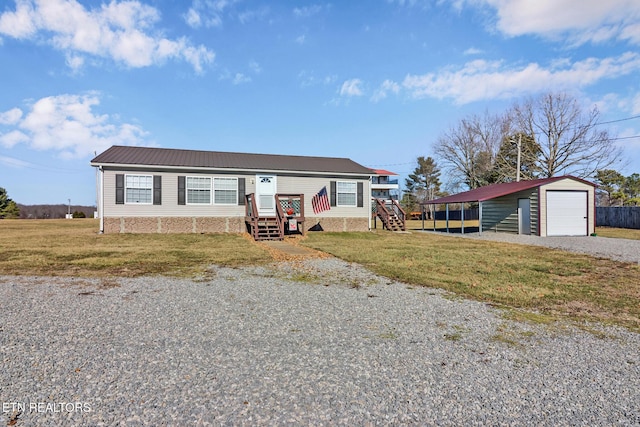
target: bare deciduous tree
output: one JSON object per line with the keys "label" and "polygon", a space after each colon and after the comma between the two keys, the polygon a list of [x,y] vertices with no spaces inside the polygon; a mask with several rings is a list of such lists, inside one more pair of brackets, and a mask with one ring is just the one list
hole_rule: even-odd
{"label": "bare deciduous tree", "polygon": [[434,151],[451,178],[459,184],[465,184],[470,190],[487,184],[486,179],[487,174],[492,168],[502,141],[510,132],[510,121],[508,116],[491,115],[486,111],[483,117],[475,115],[460,121],[458,125],[452,128],[438,139],[434,147]]}
{"label": "bare deciduous tree", "polygon": [[585,113],[578,103],[576,99],[564,93],[548,94],[536,99],[530,99],[521,104],[515,104],[512,110],[515,126],[524,134],[533,136],[538,143],[540,150],[538,161],[541,177],[552,177],[560,174],[581,177],[593,177],[597,170],[609,168],[621,160],[621,149],[617,147],[606,129],[598,129],[599,112],[596,107]]}

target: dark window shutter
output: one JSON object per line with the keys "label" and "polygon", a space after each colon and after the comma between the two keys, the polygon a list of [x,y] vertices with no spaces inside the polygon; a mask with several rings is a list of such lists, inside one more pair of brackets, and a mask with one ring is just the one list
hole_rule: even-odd
{"label": "dark window shutter", "polygon": [[357,185],[357,207],[363,207],[363,182],[358,182]]}
{"label": "dark window shutter", "polygon": [[154,175],[153,178],[153,204],[156,205],[161,205],[161,185],[162,177],[158,175]]}
{"label": "dark window shutter", "polygon": [[116,199],[115,203],[118,204],[124,204],[125,194],[124,181],[124,174],[116,174]]}
{"label": "dark window shutter", "polygon": [[336,201],[337,197],[336,192],[336,181],[330,181],[330,205],[332,206],[336,206]]}
{"label": "dark window shutter", "polygon": [[178,176],[178,205],[185,205],[186,203],[186,177],[184,176]]}
{"label": "dark window shutter", "polygon": [[238,178],[238,205],[245,205],[246,182],[246,178]]}

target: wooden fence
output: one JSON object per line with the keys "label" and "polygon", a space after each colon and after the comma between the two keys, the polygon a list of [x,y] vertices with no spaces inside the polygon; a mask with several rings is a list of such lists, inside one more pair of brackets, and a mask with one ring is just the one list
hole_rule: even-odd
{"label": "wooden fence", "polygon": [[640,229],[640,206],[636,206],[632,207],[628,206],[629,207],[596,207],[596,222],[597,226],[604,226],[634,229]]}

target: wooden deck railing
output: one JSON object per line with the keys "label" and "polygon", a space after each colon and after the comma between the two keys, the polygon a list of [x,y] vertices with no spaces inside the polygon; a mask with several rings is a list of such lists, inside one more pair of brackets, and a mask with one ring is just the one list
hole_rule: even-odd
{"label": "wooden deck railing", "polygon": [[282,239],[285,234],[285,226],[292,219],[296,221],[298,225],[297,230],[303,234],[305,217],[304,212],[304,194],[277,194],[274,196],[275,202],[275,215],[269,216],[260,216],[256,202],[255,193],[250,193],[245,196],[246,201],[245,206],[245,221],[249,232],[255,240],[276,239]]}
{"label": "wooden deck railing", "polygon": [[300,233],[304,234],[305,211],[304,210],[304,194],[288,194],[280,193],[275,196],[277,201],[277,205],[281,207],[287,221],[293,218],[297,223],[298,227],[297,228]]}

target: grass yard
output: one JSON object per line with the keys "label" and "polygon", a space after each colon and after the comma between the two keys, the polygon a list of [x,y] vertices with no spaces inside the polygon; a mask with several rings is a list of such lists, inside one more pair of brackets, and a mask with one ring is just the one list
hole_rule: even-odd
{"label": "grass yard", "polygon": [[636,229],[629,229],[606,227],[596,227],[596,234],[601,237],[618,238],[640,240],[640,230]]}
{"label": "grass yard", "polygon": [[[423,220],[406,220],[405,225],[407,230],[422,230],[423,224]],[[469,227],[470,228],[479,226],[479,220],[465,220],[464,223],[465,228]],[[450,229],[456,229],[461,227],[462,222],[458,220],[450,220],[449,225]],[[424,228],[427,230],[433,230],[434,226],[434,220],[424,220]],[[446,229],[446,220],[437,220],[435,226],[436,224],[436,229]]]}
{"label": "grass yard", "polygon": [[329,253],[347,261],[359,263],[379,274],[411,284],[445,289],[461,296],[504,306],[534,310],[550,316],[566,316],[576,319],[596,320],[624,325],[640,331],[640,267],[634,264],[611,261],[539,247],[495,242],[469,240],[424,233],[396,234],[381,231],[373,233],[310,233],[302,244]]}
{"label": "grass yard", "polygon": [[90,219],[56,220],[0,220],[0,274],[25,275],[86,276],[120,276],[129,277],[158,274],[188,277],[204,273],[210,264],[233,266],[265,263],[273,260],[268,251],[254,244],[247,244],[248,236],[211,234],[97,234],[99,227],[98,220]]}

